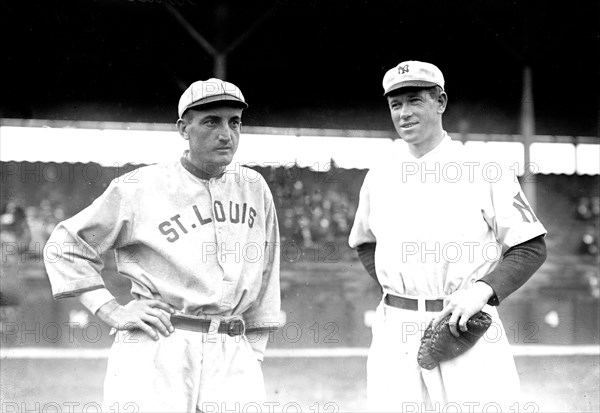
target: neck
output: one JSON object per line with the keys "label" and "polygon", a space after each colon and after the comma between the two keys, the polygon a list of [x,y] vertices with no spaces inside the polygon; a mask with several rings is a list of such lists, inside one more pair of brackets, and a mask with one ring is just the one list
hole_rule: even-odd
{"label": "neck", "polygon": [[181,158],[181,162],[183,167],[189,172],[195,176],[201,179],[205,179],[205,180],[223,175],[225,170],[225,166],[218,166],[214,164],[208,164],[199,162],[195,162],[191,157],[190,152],[186,150]]}
{"label": "neck", "polygon": [[425,155],[437,147],[445,137],[445,132],[441,129],[430,138],[418,143],[409,144],[409,152],[415,157],[419,158]]}

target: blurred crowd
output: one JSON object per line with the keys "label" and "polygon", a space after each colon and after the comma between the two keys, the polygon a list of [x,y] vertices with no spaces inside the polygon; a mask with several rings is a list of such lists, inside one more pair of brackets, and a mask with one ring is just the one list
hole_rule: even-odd
{"label": "blurred crowd", "polygon": [[22,206],[13,201],[9,201],[0,216],[0,241],[3,243],[11,243],[17,247],[20,253],[36,255],[41,255],[43,247],[47,241],[50,235],[58,223],[66,218],[63,207],[59,205],[53,205],[48,199],[44,199],[37,205]]}
{"label": "blurred crowd", "polygon": [[[292,178],[283,175],[290,171],[281,169],[267,181],[272,191],[278,216],[282,243],[293,243],[298,247],[304,249],[319,248],[331,243],[345,247],[356,209],[357,199],[350,199],[359,188],[349,188],[347,182],[323,182],[325,175],[299,168],[293,171]],[[2,210],[0,217],[1,243],[11,243],[16,246],[21,254],[41,255],[45,244],[57,224],[66,218],[67,205],[62,205],[55,195],[52,200],[44,199],[37,205],[25,205],[9,200]]]}
{"label": "blurred crowd", "polygon": [[585,228],[580,240],[579,251],[580,254],[595,256],[598,254],[599,250],[598,235],[600,230],[599,226],[600,214],[600,197],[596,196],[592,197],[584,197],[577,199],[576,214],[576,218],[584,223],[585,223]]}
{"label": "blurred crowd", "polygon": [[296,180],[292,185],[275,185],[272,189],[278,215],[282,242],[294,242],[303,247],[308,248],[321,244],[333,242],[346,242],[357,206],[349,199],[349,194],[338,189],[330,188],[324,190],[318,187],[310,188],[300,180]]}
{"label": "blurred crowd", "polygon": [[[279,168],[273,172],[262,171],[272,191],[279,220],[282,243],[293,243],[302,249],[319,248],[334,243],[341,249],[346,248],[348,235],[355,216],[358,200],[358,194],[363,176],[347,171],[343,174],[333,175],[335,179],[328,175],[300,168]],[[56,225],[66,217],[67,205],[61,204],[61,196],[52,196],[52,199],[44,198],[36,205],[27,205],[9,200],[0,212],[0,242],[15,244],[20,252],[30,255],[41,255],[43,247]],[[583,196],[575,199],[575,220],[581,224],[576,226],[582,231],[579,243],[572,252],[588,256],[597,256],[600,250],[599,242],[600,196]]]}
{"label": "blurred crowd", "polygon": [[38,270],[43,262],[43,249],[50,235],[58,223],[66,218],[64,210],[60,205],[54,204],[47,199],[43,199],[38,205],[22,205],[10,199],[4,207],[0,216],[0,245],[2,255],[0,265],[0,320],[6,319],[7,308],[20,305],[28,291],[23,282],[24,277],[30,272],[24,268],[33,268],[32,275],[36,278],[44,277],[46,272]]}

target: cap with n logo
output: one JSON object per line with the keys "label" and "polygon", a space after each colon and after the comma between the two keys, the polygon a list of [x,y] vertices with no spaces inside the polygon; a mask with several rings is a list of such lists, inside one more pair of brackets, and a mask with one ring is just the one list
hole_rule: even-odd
{"label": "cap with n logo", "polygon": [[442,72],[434,65],[429,63],[417,61],[406,61],[401,63],[387,72],[383,79],[384,96],[386,96],[391,92],[404,87],[425,87],[440,86],[444,91],[444,78]]}

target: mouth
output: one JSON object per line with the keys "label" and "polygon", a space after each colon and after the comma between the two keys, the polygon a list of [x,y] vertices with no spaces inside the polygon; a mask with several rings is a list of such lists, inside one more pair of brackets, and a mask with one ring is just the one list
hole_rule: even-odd
{"label": "mouth", "polygon": [[403,129],[409,129],[419,124],[417,123],[419,122],[407,122],[400,124],[400,126]]}
{"label": "mouth", "polygon": [[229,151],[233,148],[229,146],[225,146],[227,147],[219,147],[214,150],[218,151]]}

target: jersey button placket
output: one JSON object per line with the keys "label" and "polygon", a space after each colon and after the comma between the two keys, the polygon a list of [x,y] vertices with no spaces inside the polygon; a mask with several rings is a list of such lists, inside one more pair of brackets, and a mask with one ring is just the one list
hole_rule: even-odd
{"label": "jersey button placket", "polygon": [[[227,242],[229,237],[227,225],[226,211],[219,210],[221,204],[225,209],[225,204],[223,195],[224,193],[220,180],[217,178],[209,181],[215,227],[215,236],[217,244],[216,247],[217,259],[223,271],[224,276],[222,282],[222,289],[221,306],[228,308],[232,306],[233,291],[235,290],[235,286],[228,274],[227,257],[223,250],[228,244]],[[226,218],[220,222],[218,217]]]}
{"label": "jersey button placket", "polygon": [[219,219],[220,213],[218,210],[218,203],[222,201],[221,193],[220,188],[218,184],[218,180],[214,178],[209,180],[209,188],[211,196],[211,205],[215,229],[215,233],[217,256],[218,262],[222,265],[221,248],[223,241],[224,226],[225,222],[220,222]]}

